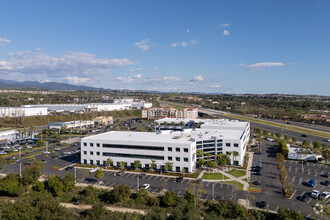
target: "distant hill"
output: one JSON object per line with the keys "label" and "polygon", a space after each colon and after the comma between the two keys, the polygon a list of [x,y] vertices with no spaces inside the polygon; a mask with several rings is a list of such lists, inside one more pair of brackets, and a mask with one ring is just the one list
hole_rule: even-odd
{"label": "distant hill", "polygon": [[0,79],[0,87],[1,89],[8,88],[38,88],[48,90],[71,90],[90,91],[109,91],[109,89],[98,88],[86,86],[73,85],[65,83],[51,82],[47,82],[41,83],[37,81],[27,81],[21,82],[9,80],[6,80]]}

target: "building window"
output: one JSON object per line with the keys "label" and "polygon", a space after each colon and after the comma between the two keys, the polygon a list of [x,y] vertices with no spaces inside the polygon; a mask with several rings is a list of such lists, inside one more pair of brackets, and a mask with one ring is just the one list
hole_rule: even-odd
{"label": "building window", "polygon": [[188,158],[184,158],[184,162],[188,162]]}
{"label": "building window", "polygon": [[232,145],[230,143],[226,143],[226,147],[230,147]]}
{"label": "building window", "polygon": [[100,144],[98,143],[95,145],[98,147],[100,147]]}
{"label": "building window", "polygon": [[87,143],[83,143],[83,146],[87,146]]}
{"label": "building window", "polygon": [[181,172],[180,166],[179,168],[177,165],[176,170],[176,172]]}
{"label": "building window", "polygon": [[86,164],[87,164],[87,160],[85,158],[83,163]]}
{"label": "building window", "polygon": [[188,148],[184,148],[184,152],[188,153]]}
{"label": "building window", "polygon": [[172,147],[168,147],[168,151],[172,151]]}
{"label": "building window", "polygon": [[184,172],[188,173],[188,167],[184,167]]}
{"label": "building window", "polygon": [[93,155],[93,151],[90,151],[90,155]]}
{"label": "building window", "polygon": [[93,165],[93,160],[90,160],[90,164]]}
{"label": "building window", "polygon": [[176,157],[176,161],[180,161],[180,157]]}
{"label": "building window", "polygon": [[98,160],[96,161],[97,165],[100,165],[100,161]]}
{"label": "building window", "polygon": [[176,148],[176,152],[180,152],[180,148]]}
{"label": "building window", "polygon": [[90,143],[90,147],[93,147],[93,143]]}
{"label": "building window", "polygon": [[84,151],[84,155],[87,155],[87,151]]}
{"label": "building window", "polygon": [[170,161],[172,161],[172,157],[169,156],[168,159]]}
{"label": "building window", "polygon": [[234,143],[234,147],[239,147],[239,144],[238,143]]}
{"label": "building window", "polygon": [[99,156],[100,156],[100,152],[96,152],[96,155]]}

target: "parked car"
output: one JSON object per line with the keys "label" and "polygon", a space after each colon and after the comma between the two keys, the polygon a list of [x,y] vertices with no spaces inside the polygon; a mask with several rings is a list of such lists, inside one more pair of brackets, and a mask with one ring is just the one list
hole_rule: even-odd
{"label": "parked car", "polygon": [[261,202],[257,202],[256,205],[258,208],[265,208],[267,205],[266,201],[259,201]]}
{"label": "parked car", "polygon": [[180,176],[176,178],[176,182],[180,183],[183,182],[184,179],[183,176]]}
{"label": "parked car", "polygon": [[144,173],[140,173],[139,176],[139,178],[143,178],[147,175]]}
{"label": "parked car", "polygon": [[69,166],[64,169],[67,171],[74,169],[74,167],[70,166]]}
{"label": "parked car", "polygon": [[307,186],[312,187],[316,186],[315,185],[315,180],[314,179],[310,179],[307,184]]}
{"label": "parked car", "polygon": [[50,154],[52,152],[48,151],[44,151],[43,154]]}
{"label": "parked car", "polygon": [[60,151],[60,148],[54,148],[54,151]]}
{"label": "parked car", "polygon": [[307,202],[307,201],[309,197],[310,196],[306,193],[304,193],[303,196],[299,197],[298,199],[303,202]]}
{"label": "parked car", "polygon": [[260,181],[253,181],[252,184],[255,185],[261,185]]}
{"label": "parked car", "polygon": [[252,173],[253,175],[257,175],[260,176],[261,174],[261,172],[260,171],[257,171]]}
{"label": "parked car", "polygon": [[116,173],[117,176],[121,176],[125,174],[125,172],[124,171],[120,171]]}
{"label": "parked car", "polygon": [[327,180],[323,182],[320,183],[325,186],[329,186],[329,181]]}
{"label": "parked car", "polygon": [[321,177],[328,178],[329,176],[329,174],[327,173],[323,173],[325,174],[321,174]]}
{"label": "parked car", "polygon": [[313,198],[317,198],[319,196],[320,192],[319,190],[313,190],[311,194],[312,199]]}
{"label": "parked car", "polygon": [[97,168],[92,168],[94,169],[90,169],[89,172],[91,173],[96,172]]}
{"label": "parked car", "polygon": [[146,189],[150,188],[150,184],[143,184],[143,186],[142,187]]}
{"label": "parked car", "polygon": [[323,199],[327,200],[330,196],[330,192],[324,192],[321,194],[319,194],[319,199]]}
{"label": "parked car", "polygon": [[307,137],[307,135],[306,134],[302,134],[301,137]]}

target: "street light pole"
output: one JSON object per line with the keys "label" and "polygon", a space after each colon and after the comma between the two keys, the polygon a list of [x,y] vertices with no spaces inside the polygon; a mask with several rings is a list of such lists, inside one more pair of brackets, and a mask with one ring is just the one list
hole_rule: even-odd
{"label": "street light pole", "polygon": [[20,163],[20,170],[19,168],[20,173],[20,177],[22,177],[22,173],[21,175],[22,169],[22,163]]}
{"label": "street light pole", "polygon": [[137,191],[139,188],[139,176],[137,176]]}
{"label": "street light pole", "polygon": [[215,198],[214,197],[214,192],[215,194],[214,190],[214,186],[215,186],[213,182],[212,187],[212,198],[213,202]]}
{"label": "street light pole", "polygon": [[74,174],[75,182],[76,184],[76,179],[77,175],[76,170],[77,172],[77,168],[74,169]]}

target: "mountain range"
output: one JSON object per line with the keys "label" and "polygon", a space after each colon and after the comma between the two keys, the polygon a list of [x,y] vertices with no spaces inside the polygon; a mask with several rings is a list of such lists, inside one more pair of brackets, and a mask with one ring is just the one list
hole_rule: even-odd
{"label": "mountain range", "polygon": [[61,91],[66,90],[70,90],[91,91],[109,91],[109,89],[98,88],[86,86],[78,85],[74,85],[65,83],[51,82],[47,82],[41,83],[37,81],[23,81],[23,82],[8,80],[0,79],[0,88],[2,89],[17,88],[38,88],[48,90],[57,90]]}

